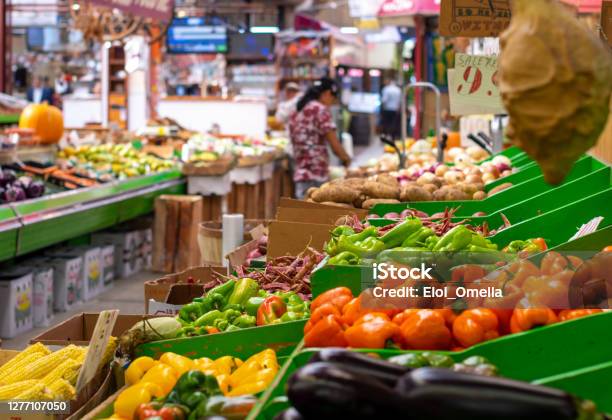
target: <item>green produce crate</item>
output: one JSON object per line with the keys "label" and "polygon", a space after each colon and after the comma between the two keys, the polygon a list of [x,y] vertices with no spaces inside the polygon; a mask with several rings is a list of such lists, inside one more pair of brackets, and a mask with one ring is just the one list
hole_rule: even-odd
{"label": "green produce crate", "polygon": [[599,410],[603,412],[612,412],[612,395],[610,392],[610,378],[612,378],[612,362],[607,362],[596,365],[546,378],[535,381],[533,382],[537,384],[561,389],[583,398],[592,400],[596,403]]}
{"label": "green produce crate", "polygon": [[[414,208],[430,214],[442,212],[447,208],[459,208],[455,216],[468,217],[477,212],[484,212],[488,214],[522,201],[527,197],[531,197],[556,188],[546,183],[539,167],[535,165],[521,171],[488,184],[485,188],[488,191],[500,184],[510,182],[513,186],[483,200],[414,202],[394,204],[379,204],[372,208],[371,214],[383,215],[389,212],[400,212],[407,208]],[[589,156],[584,156],[576,162],[570,173],[562,185],[566,184],[600,169],[608,167],[607,165]]]}
{"label": "green produce crate", "polygon": [[[600,408],[609,410],[612,399],[607,385],[612,371],[612,362],[610,362],[610,348],[612,348],[612,313],[608,312],[540,328],[522,333],[509,335],[477,345],[460,352],[440,352],[448,355],[458,362],[475,355],[483,356],[499,368],[500,376],[561,388],[580,396],[594,400]],[[292,355],[282,368],[277,377],[250,414],[248,419],[259,419],[272,420],[277,414],[288,406],[284,401],[273,400],[285,394],[285,385],[291,374],[310,360],[316,349],[305,349]],[[385,359],[406,351],[361,349],[357,351],[380,354]],[[587,384],[589,376],[595,383]]]}
{"label": "green produce crate", "polygon": [[303,338],[303,330],[306,320],[299,320],[290,322],[244,329],[236,331],[193,337],[158,341],[140,345],[136,350],[136,355],[157,358],[165,352],[171,351],[192,358],[206,357],[215,358],[230,355],[241,358],[246,358],[268,348],[275,349],[278,358],[283,358],[289,356]]}
{"label": "green produce crate", "polygon": [[507,245],[511,240],[532,238],[537,236],[545,239],[549,247],[553,247],[569,241],[581,225],[598,216],[605,217],[599,226],[599,229],[612,225],[612,186],[603,191],[528,220],[523,221],[499,232],[489,238],[500,247]]}
{"label": "green produce crate", "polygon": [[[579,251],[593,253],[598,253],[605,247],[612,244],[612,225],[608,225],[607,227],[602,228],[595,232],[557,246],[550,249],[558,252]],[[540,261],[538,260],[545,255],[545,252],[533,257],[532,260]]]}

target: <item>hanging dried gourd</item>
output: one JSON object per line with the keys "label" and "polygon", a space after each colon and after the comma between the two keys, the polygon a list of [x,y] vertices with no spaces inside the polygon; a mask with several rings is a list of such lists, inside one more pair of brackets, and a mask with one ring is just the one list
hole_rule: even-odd
{"label": "hanging dried gourd", "polygon": [[503,102],[510,118],[507,134],[510,139],[538,162],[548,183],[557,184],[563,180],[578,157],[594,145],[602,131],[609,116],[612,87],[612,52],[595,34],[573,16],[556,0],[513,0],[511,25],[500,35],[501,53],[499,64],[500,90]]}

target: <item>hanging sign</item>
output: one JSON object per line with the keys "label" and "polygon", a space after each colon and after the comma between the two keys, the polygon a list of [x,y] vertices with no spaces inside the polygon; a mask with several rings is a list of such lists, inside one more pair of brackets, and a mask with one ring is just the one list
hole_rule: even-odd
{"label": "hanging sign", "polygon": [[491,114],[505,114],[497,84],[497,75],[498,61],[497,56],[482,56],[463,54],[455,54],[455,68],[448,73],[449,87],[450,110],[452,115]]}
{"label": "hanging sign", "polygon": [[510,0],[442,0],[440,12],[439,27],[440,34],[444,36],[485,37],[497,36],[509,26],[511,15]]}
{"label": "hanging sign", "polygon": [[173,14],[174,0],[90,0],[93,4],[105,7],[118,9],[125,12],[132,14],[139,17],[149,18],[166,22],[172,19]]}

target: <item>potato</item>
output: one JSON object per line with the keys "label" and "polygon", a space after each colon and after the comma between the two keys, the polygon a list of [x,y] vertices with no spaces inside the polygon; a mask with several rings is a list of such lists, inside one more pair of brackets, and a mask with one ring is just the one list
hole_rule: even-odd
{"label": "potato", "polygon": [[481,183],[475,183],[473,184],[475,187],[477,191],[484,191],[484,183],[480,182]]}
{"label": "potato", "polygon": [[492,173],[488,172],[483,174],[482,179],[485,184],[496,180],[497,179]]}
{"label": "potato", "polygon": [[350,204],[358,197],[359,193],[353,189],[346,187],[342,185],[328,185],[325,187],[320,187],[317,191],[313,192],[311,198],[317,202],[325,202],[346,203]]}
{"label": "potato", "polygon": [[436,177],[433,173],[427,172],[425,172],[418,178],[416,182],[420,185],[424,185],[426,184],[433,183],[433,180],[437,178]]}
{"label": "potato", "polygon": [[467,200],[472,196],[470,196],[463,191],[457,188],[450,188],[446,193],[446,201],[454,201]]}
{"label": "potato", "polygon": [[361,208],[364,201],[365,201],[369,198],[364,194],[359,194],[355,200],[353,200],[353,205],[357,208]]}
{"label": "potato", "polygon": [[422,186],[423,189],[427,191],[431,194],[434,194],[432,193],[440,188],[437,185],[433,184],[426,184]]}
{"label": "potato", "polygon": [[399,199],[399,187],[393,187],[379,182],[371,181],[367,181],[363,186],[363,193],[370,197],[374,198]]}
{"label": "potato", "polygon": [[470,196],[472,196],[478,189],[475,184],[474,184],[466,182],[465,183],[461,183],[461,190]]}
{"label": "potato", "polygon": [[369,209],[373,207],[377,204],[395,204],[399,203],[399,201],[395,199],[383,199],[378,198],[374,199],[369,199],[363,202],[362,207],[362,208],[367,209]]}
{"label": "potato", "polygon": [[376,177],[376,181],[383,184],[391,186],[397,188],[399,187],[399,183],[396,177],[393,176],[389,174],[381,174]]}
{"label": "potato", "polygon": [[490,190],[488,194],[490,196],[500,192],[504,190],[513,186],[513,184],[508,182],[499,185]]}
{"label": "potato", "polygon": [[433,178],[431,183],[437,186],[438,188],[442,187],[445,183],[444,179],[436,176],[437,177]]}
{"label": "potato", "polygon": [[482,200],[486,198],[487,198],[487,194],[483,191],[478,191],[473,194],[473,199],[476,200]]}
{"label": "potato", "polygon": [[464,180],[465,177],[463,173],[459,171],[455,170],[449,170],[444,176],[445,181],[450,184],[453,184]]}
{"label": "potato", "polygon": [[422,187],[412,186],[402,189],[402,194],[401,192],[400,198],[402,202],[423,201],[432,201],[432,193]]}

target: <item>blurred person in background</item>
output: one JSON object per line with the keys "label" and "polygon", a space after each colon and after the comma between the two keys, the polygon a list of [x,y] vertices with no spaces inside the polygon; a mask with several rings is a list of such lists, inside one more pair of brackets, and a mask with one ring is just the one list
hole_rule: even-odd
{"label": "blurred person in background", "polygon": [[285,85],[284,90],[284,101],[279,102],[275,115],[275,119],[280,123],[286,126],[289,121],[292,114],[296,111],[297,103],[301,96],[300,93],[300,88],[298,84],[293,82],[290,82]]}
{"label": "blurred person in background", "polygon": [[381,128],[381,133],[391,136],[394,140],[400,138],[401,122],[400,110],[402,93],[400,88],[397,84],[394,79],[390,79],[382,90],[381,101],[381,118],[380,122]]}
{"label": "blurred person in background", "polygon": [[43,79],[39,76],[34,76],[31,87],[27,91],[27,100],[30,102],[39,104],[45,102],[53,106],[53,91],[50,87],[46,86]]}
{"label": "blurred person in background", "polygon": [[329,180],[329,161],[328,144],[342,162],[344,166],[348,167],[351,161],[350,157],[344,149],[337,136],[336,129],[329,107],[335,102],[338,94],[338,86],[332,79],[324,78],[314,83],[297,102],[296,112],[291,116],[289,123],[289,130],[294,158],[294,169],[293,178],[295,182],[295,193],[297,198],[304,198],[308,188],[317,187]]}

